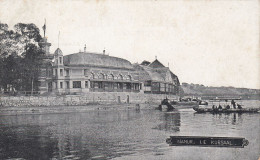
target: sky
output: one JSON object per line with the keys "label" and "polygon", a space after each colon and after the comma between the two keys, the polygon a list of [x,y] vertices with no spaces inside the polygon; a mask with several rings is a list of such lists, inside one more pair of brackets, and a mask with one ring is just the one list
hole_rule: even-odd
{"label": "sky", "polygon": [[88,0],[47,0],[43,1],[33,0],[0,0],[0,19],[1,23],[6,23],[11,27],[18,23],[34,23],[39,27],[43,36],[42,28],[45,18],[47,27],[46,34],[49,42],[52,43],[51,50],[52,54],[57,49],[58,45],[58,35],[60,30],[59,47],[65,55],[75,53],[84,50],[84,45],[86,44],[87,51],[102,53],[103,49],[111,56],[123,58],[128,60],[132,63],[140,63],[144,60],[151,61],[155,60],[155,57],[166,66],[168,66],[178,76],[181,83],[184,82],[198,84],[202,84],[206,86],[229,86],[260,89],[259,14],[259,1],[255,0],[190,0],[176,1],[159,0],[155,1],[149,0],[132,1],[128,0],[124,1],[115,0],[113,1],[101,0],[92,1]]}

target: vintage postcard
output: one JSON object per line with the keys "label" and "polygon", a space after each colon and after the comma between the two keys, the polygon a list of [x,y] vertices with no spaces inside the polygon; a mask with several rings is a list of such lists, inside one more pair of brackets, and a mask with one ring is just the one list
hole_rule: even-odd
{"label": "vintage postcard", "polygon": [[93,0],[0,0],[0,159],[41,160],[80,159],[124,159],[141,160],[145,159],[192,160],[257,160],[260,156],[260,86],[259,1],[255,0],[172,0],[127,0],[123,1]]}

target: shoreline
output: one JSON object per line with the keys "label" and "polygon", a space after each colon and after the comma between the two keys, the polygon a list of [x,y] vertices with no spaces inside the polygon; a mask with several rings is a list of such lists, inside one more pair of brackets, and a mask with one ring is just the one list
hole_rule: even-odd
{"label": "shoreline", "polygon": [[121,104],[94,104],[78,106],[31,106],[15,107],[17,106],[11,107],[0,107],[0,114],[1,116],[30,115],[50,114],[58,114],[75,113],[93,111],[99,111],[118,110],[132,110],[151,109],[155,109],[155,107],[159,105],[154,103],[150,104],[146,103],[147,104],[141,104],[131,103],[129,104],[123,103]]}

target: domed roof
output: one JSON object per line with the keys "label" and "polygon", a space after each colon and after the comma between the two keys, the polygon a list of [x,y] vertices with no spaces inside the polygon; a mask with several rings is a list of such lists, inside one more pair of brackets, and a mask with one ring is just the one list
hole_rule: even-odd
{"label": "domed roof", "polygon": [[116,68],[133,69],[133,68],[132,64],[128,61],[124,59],[110,56],[101,54],[85,52],[81,52],[77,53],[64,56],[64,65],[71,66],[90,66],[105,67]]}
{"label": "domed roof", "polygon": [[55,52],[54,51],[54,55],[63,55],[63,54],[60,48],[57,48]]}

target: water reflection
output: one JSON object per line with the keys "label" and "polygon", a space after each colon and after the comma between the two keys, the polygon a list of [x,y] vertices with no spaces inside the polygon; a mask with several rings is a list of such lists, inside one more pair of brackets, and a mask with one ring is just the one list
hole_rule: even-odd
{"label": "water reflection", "polygon": [[195,117],[196,115],[198,119],[198,116],[206,117],[202,115],[204,115],[208,116],[212,115],[212,122],[215,123],[220,124],[218,123],[223,123],[223,120],[225,120],[224,123],[227,124],[238,125],[242,123],[243,123],[243,119],[246,117],[250,116],[251,115],[257,115],[257,113],[213,113],[215,114],[207,113],[199,113],[195,112],[194,115]]}
{"label": "water reflection", "polygon": [[[85,113],[59,114],[41,115],[11,116],[3,116],[0,120],[0,159],[13,158],[38,159],[48,159],[52,158],[61,159],[93,159],[93,157],[99,159],[104,159],[116,157],[123,155],[129,155],[141,150],[150,151],[154,150],[153,146],[157,146],[164,142],[164,136],[157,132],[149,131],[159,122],[157,122],[159,115],[153,115],[155,111],[137,111],[128,110],[124,111],[96,111]],[[163,127],[175,129],[173,124],[178,122],[173,117],[173,115],[165,115],[165,121],[170,121]],[[161,137],[161,139],[155,139],[152,137],[158,133],[157,137]]]}
{"label": "water reflection", "polygon": [[57,141],[58,140],[49,138],[51,137],[49,133],[41,129],[41,127],[37,125],[33,125],[35,126],[25,126],[16,128],[14,127],[9,128],[5,127],[0,129],[0,140],[1,138],[0,145],[1,146],[0,153],[0,159],[13,158],[22,158],[20,157],[27,159],[39,159],[39,157],[42,157],[42,159],[48,159],[49,157],[53,157],[52,151],[57,149]]}
{"label": "water reflection", "polygon": [[181,122],[180,117],[181,117],[179,112],[168,112],[170,113],[165,112],[162,116],[162,123],[161,123],[156,127],[153,129],[166,130],[164,131],[176,132],[180,131]]}
{"label": "water reflection", "polygon": [[232,124],[235,125],[236,123],[236,114],[234,113],[233,115]]}
{"label": "water reflection", "polygon": [[[99,111],[92,111],[84,113],[56,114],[37,115],[15,116],[1,116],[0,121],[0,159],[16,158],[33,159],[109,159],[121,157],[127,159],[131,156],[135,157],[130,159],[192,159],[196,153],[200,152],[200,159],[209,159],[208,154],[221,155],[219,159],[232,159],[234,153],[242,159],[255,159],[259,150],[259,114],[240,114],[236,113],[226,114],[197,114],[191,109],[186,109],[167,113],[153,110],[147,110]],[[185,148],[181,147],[177,148],[170,147],[165,143],[165,139],[171,135],[217,136],[244,137],[250,141],[249,145],[238,152],[232,149],[206,148]],[[141,157],[145,154],[151,155],[151,157]]]}

